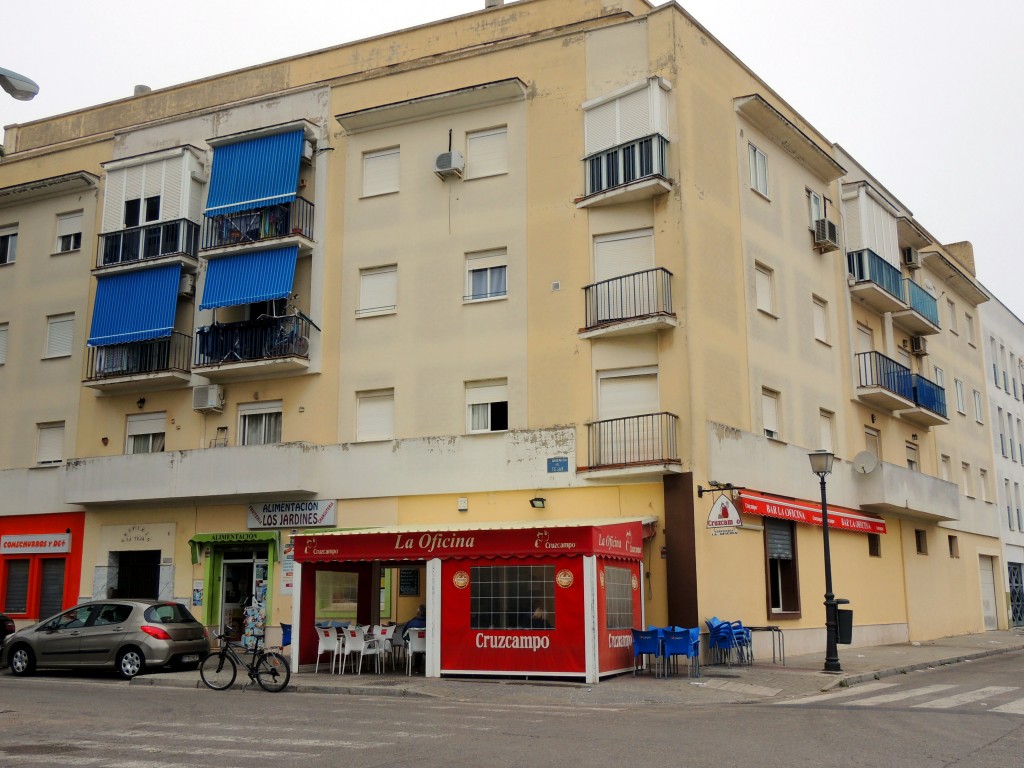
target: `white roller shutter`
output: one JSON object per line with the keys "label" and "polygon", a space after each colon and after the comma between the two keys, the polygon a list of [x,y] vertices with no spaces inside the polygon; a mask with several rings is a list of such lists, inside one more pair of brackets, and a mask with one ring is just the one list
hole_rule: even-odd
{"label": "white roller shutter", "polygon": [[360,312],[370,312],[376,310],[393,310],[397,305],[397,265],[390,265],[385,267],[362,270],[360,274]]}
{"label": "white roller shutter", "polygon": [[74,328],[74,314],[53,316],[48,319],[46,357],[58,357],[71,355],[73,346]]}
{"label": "white roller shutter", "polygon": [[52,425],[39,425],[37,441],[36,460],[38,464],[53,464],[62,462],[64,444],[65,428],[63,424],[56,424]]}
{"label": "white roller shutter", "polygon": [[466,401],[467,405],[472,405],[499,402],[507,402],[508,397],[507,392],[507,382],[503,380],[499,381],[494,381],[466,383]]}
{"label": "white roller shutter", "polygon": [[6,359],[8,342],[8,328],[7,324],[0,325],[0,364],[6,363]]}
{"label": "white roller shutter", "polygon": [[127,171],[123,169],[108,171],[105,184],[104,197],[103,232],[114,232],[120,230],[123,226],[123,207],[125,196],[125,186],[127,175]]}
{"label": "white roller shutter", "polygon": [[400,175],[400,149],[396,147],[389,149],[365,154],[363,160],[363,196],[366,197],[399,191]]}
{"label": "white roller shutter", "polygon": [[651,114],[650,89],[646,87],[625,95],[618,99],[619,111],[619,132],[617,143],[624,143],[653,134]]}
{"label": "white roller shutter", "polygon": [[617,126],[617,102],[614,100],[597,106],[585,112],[586,154],[589,155],[599,151],[616,145],[618,133]]}
{"label": "white roller shutter", "polygon": [[364,441],[390,439],[394,437],[394,391],[384,391],[360,393],[358,397],[357,414],[357,440]]}
{"label": "white roller shutter", "polygon": [[508,169],[507,156],[507,128],[503,127],[472,133],[467,136],[467,172],[469,177],[473,178],[506,173]]}
{"label": "white roller shutter", "polygon": [[647,229],[612,235],[597,237],[594,246],[595,252],[595,283],[624,275],[647,270],[654,267],[654,258],[653,229]]}
{"label": "white roller shutter", "polygon": [[184,155],[166,160],[162,163],[163,179],[161,189],[161,211],[160,220],[167,221],[186,217],[182,208]]}
{"label": "white roller shutter", "polygon": [[600,378],[599,391],[599,420],[622,418],[659,412],[659,399],[657,373],[649,373],[622,375],[604,375]]}

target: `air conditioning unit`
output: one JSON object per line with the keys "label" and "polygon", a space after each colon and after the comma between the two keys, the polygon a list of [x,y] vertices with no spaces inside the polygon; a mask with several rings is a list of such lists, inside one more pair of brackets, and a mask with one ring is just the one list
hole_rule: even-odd
{"label": "air conditioning unit", "polygon": [[920,257],[918,251],[910,247],[902,248],[902,260],[904,265],[911,269],[920,269]]}
{"label": "air conditioning unit", "polygon": [[814,226],[814,242],[816,247],[823,253],[832,251],[838,249],[838,233],[837,224],[827,219],[823,218],[815,221]]}
{"label": "air conditioning unit", "polygon": [[927,338],[923,336],[913,336],[911,339],[911,352],[916,355],[923,356],[928,354],[927,347]]}
{"label": "air conditioning unit", "polygon": [[308,140],[304,140],[303,145],[302,159],[307,162],[310,162],[312,159],[314,151],[313,144]]}
{"label": "air conditioning unit", "polygon": [[449,151],[438,155],[435,160],[434,172],[442,180],[450,176],[456,176],[461,178],[464,168],[464,159],[461,153],[457,151]]}
{"label": "air conditioning unit", "polygon": [[178,294],[181,297],[194,297],[196,286],[195,275],[185,273],[180,276]]}
{"label": "air conditioning unit", "polygon": [[201,412],[214,411],[221,411],[223,407],[224,398],[222,386],[218,385],[202,385],[193,388],[193,410]]}

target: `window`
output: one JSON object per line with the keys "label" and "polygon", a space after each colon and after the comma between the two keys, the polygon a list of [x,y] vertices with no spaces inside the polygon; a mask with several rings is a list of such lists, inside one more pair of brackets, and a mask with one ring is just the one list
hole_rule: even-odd
{"label": "window", "polygon": [[137,198],[133,199],[125,200],[124,207],[124,224],[126,228],[136,227],[140,225],[140,214],[144,204],[145,214],[145,222],[151,222],[160,220],[161,200],[159,195],[146,197],[144,201]]}
{"label": "window", "polygon": [[876,533],[868,533],[867,537],[869,556],[872,557],[881,557],[880,535]]}
{"label": "window", "polygon": [[965,333],[967,342],[973,346],[975,343],[975,332],[974,319],[972,315],[968,313],[965,313]]}
{"label": "window", "polygon": [[362,197],[368,197],[392,193],[399,191],[400,172],[400,147],[386,149],[363,154],[363,188]]}
{"label": "window", "polygon": [[282,438],[282,401],[268,401],[267,402],[247,403],[239,406],[239,445],[259,445],[280,443]]}
{"label": "window", "polygon": [[829,452],[833,452],[834,440],[834,413],[822,409],[819,412],[819,450],[824,450]]}
{"label": "window", "polygon": [[917,529],[915,531],[915,542],[917,554],[926,555],[928,554],[927,538],[927,534],[925,530]]}
{"label": "window", "polygon": [[954,535],[948,535],[948,545],[949,557],[955,559],[960,557],[959,552],[958,537]]}
{"label": "window", "polygon": [[987,486],[988,482],[988,471],[983,468],[979,468],[979,488],[980,500],[984,502],[988,502],[988,490]]}
{"label": "window", "polygon": [[397,306],[397,264],[360,270],[360,290],[358,316],[367,316],[393,313]]}
{"label": "window", "polygon": [[63,453],[65,433],[64,421],[45,424],[37,424],[36,465],[49,465],[60,464],[63,459]]}
{"label": "window", "polygon": [[959,413],[966,414],[964,391],[964,386],[962,381],[958,379],[955,379],[955,386],[957,409]]}
{"label": "window", "polygon": [[477,301],[507,297],[507,255],[504,250],[466,255],[466,292],[464,296],[464,301]]}
{"label": "window", "polygon": [[865,449],[873,454],[878,458],[881,459],[881,451],[880,432],[873,428],[865,427]]}
{"label": "window", "polygon": [[809,228],[815,230],[815,223],[819,220],[825,218],[825,208],[823,199],[821,195],[811,190],[807,190],[809,215]]}
{"label": "window", "polygon": [[555,607],[555,567],[551,565],[500,565],[496,566],[474,566],[470,568],[470,592],[471,630],[502,629],[533,630],[553,630],[556,624]]}
{"label": "window", "polygon": [[1009,392],[1008,379],[1006,368],[1006,353],[1005,346],[1000,345],[999,350],[999,361],[1001,370],[1002,388],[1005,391]]}
{"label": "window", "polygon": [[125,454],[135,454],[161,452],[165,450],[166,413],[129,414],[127,421]]}
{"label": "window", "polygon": [[812,300],[813,322],[815,339],[825,343],[829,342],[828,328],[827,301],[814,296]]}
{"label": "window", "polygon": [[1013,392],[1015,399],[1019,399],[1017,373],[1019,368],[1019,364],[1015,356],[1012,352],[1010,355],[1010,373]]}
{"label": "window", "polygon": [[476,178],[507,173],[507,127],[506,126],[479,131],[467,134],[466,142],[467,152],[467,178]]}
{"label": "window", "polygon": [[1004,495],[1006,502],[1006,507],[1009,530],[1014,531],[1014,517],[1012,507],[1013,498],[1011,497],[1010,486],[1010,479],[1004,479]]}
{"label": "window", "polygon": [[973,390],[973,395],[976,420],[979,424],[983,423],[983,413],[981,393],[977,390]]}
{"label": "window", "polygon": [[906,453],[907,467],[913,471],[920,471],[918,450],[917,446],[909,443],[906,443]]}
{"label": "window", "polygon": [[779,393],[766,389],[762,389],[762,410],[763,428],[765,436],[772,439],[779,439],[779,410],[778,405]]}
{"label": "window", "polygon": [[47,318],[47,340],[45,358],[66,357],[72,354],[74,331],[74,313],[51,316]]}
{"label": "window", "polygon": [[2,227],[0,230],[0,264],[5,264],[14,263],[16,254],[17,246],[18,232],[17,227]]}
{"label": "window", "polygon": [[508,410],[507,381],[503,379],[466,383],[467,423],[467,432],[476,433],[508,430]]}
{"label": "window", "polygon": [[605,566],[604,573],[606,612],[606,628],[610,630],[615,629],[627,629],[634,627],[633,612],[633,591],[632,587],[633,571],[628,568]]}
{"label": "window", "polygon": [[[1024,427],[1021,419],[1017,419],[1018,455],[1022,464],[1024,464]],[[1011,434],[1009,439],[1013,440],[1013,435]]]}
{"label": "window", "polygon": [[1014,487],[1016,508],[1016,514],[1017,526],[1019,531],[1024,531],[1024,520],[1022,520],[1021,489],[1019,483],[1014,483]]}
{"label": "window", "polygon": [[764,517],[764,536],[768,574],[768,596],[771,613],[796,613],[800,611],[799,586],[794,529],[794,522]]}
{"label": "window", "polygon": [[78,250],[81,248],[82,236],[82,227],[83,213],[79,212],[66,214],[57,216],[57,235],[56,252],[60,253]]}
{"label": "window", "polygon": [[951,457],[947,455],[942,455],[940,462],[940,478],[945,481],[951,482],[952,478],[951,461]]}
{"label": "window", "polygon": [[1016,447],[1013,439],[1014,433],[1014,418],[1012,414],[1007,413],[1008,441],[1010,449],[1010,456],[1011,460],[1016,461]]}
{"label": "window", "polygon": [[748,144],[748,150],[750,187],[764,196],[768,197],[768,187],[767,160],[765,154],[752,144]]}
{"label": "window", "polygon": [[961,462],[961,483],[963,492],[965,496],[974,498],[974,491],[972,482],[971,469],[970,464],[966,462]]}
{"label": "window", "polygon": [[957,334],[959,333],[956,309],[956,306],[953,300],[947,298],[947,312],[949,329],[952,333]]}
{"label": "window", "polygon": [[7,323],[0,323],[0,365],[6,364],[6,358],[8,342],[8,329],[9,327]]}
{"label": "window", "polygon": [[769,314],[774,314],[773,290],[773,271],[769,268],[761,264],[755,264],[755,281],[756,303],[758,310],[765,312]]}
{"label": "window", "polygon": [[[1004,457],[1008,457],[1009,455],[1006,443],[1006,436],[1004,432],[1003,414],[1003,410],[1001,407],[997,407],[997,418],[998,432],[1001,452]],[[1010,439],[1011,445],[1013,441],[1011,432]]]}
{"label": "window", "polygon": [[934,380],[935,384],[941,388],[944,388],[944,372],[942,368],[935,366],[934,369]]}
{"label": "window", "polygon": [[394,438],[394,389],[359,392],[357,395],[356,440],[361,441],[387,440]]}

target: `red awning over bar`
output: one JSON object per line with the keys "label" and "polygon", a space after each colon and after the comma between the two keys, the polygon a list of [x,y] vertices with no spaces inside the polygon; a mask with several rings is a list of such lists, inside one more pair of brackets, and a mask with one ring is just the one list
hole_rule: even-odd
{"label": "red awning over bar", "polygon": [[[818,526],[822,525],[821,507],[819,503],[776,496],[762,492],[743,490],[740,494],[743,513],[778,518]],[[883,534],[887,533],[886,523],[882,518],[869,513],[836,506],[828,504],[829,527],[856,532]]]}

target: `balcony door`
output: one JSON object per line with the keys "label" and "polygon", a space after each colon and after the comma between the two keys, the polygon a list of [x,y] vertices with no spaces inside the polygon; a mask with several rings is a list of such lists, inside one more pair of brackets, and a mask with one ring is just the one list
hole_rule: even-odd
{"label": "balcony door", "polygon": [[600,372],[598,382],[598,408],[597,465],[620,465],[641,463],[660,459],[660,423],[652,415],[658,413],[660,401],[656,367]]}
{"label": "balcony door", "polygon": [[596,322],[601,323],[618,321],[638,317],[644,307],[657,307],[657,293],[646,296],[646,292],[656,291],[655,282],[626,277],[653,269],[654,265],[653,230],[645,229],[596,237],[594,243],[594,270],[596,297]]}

